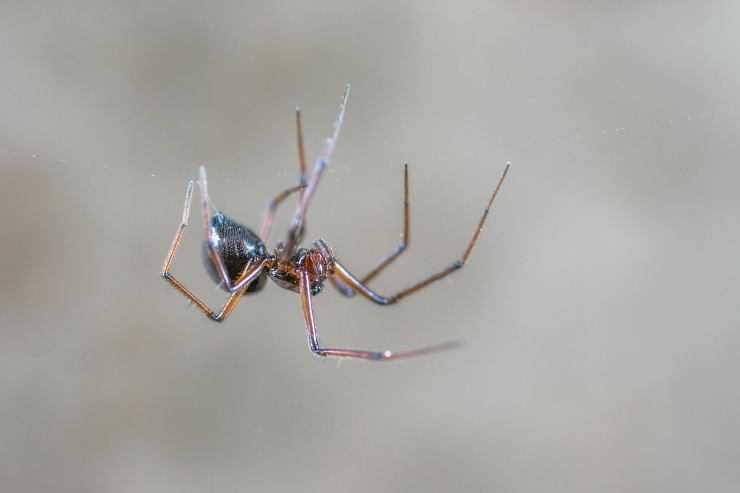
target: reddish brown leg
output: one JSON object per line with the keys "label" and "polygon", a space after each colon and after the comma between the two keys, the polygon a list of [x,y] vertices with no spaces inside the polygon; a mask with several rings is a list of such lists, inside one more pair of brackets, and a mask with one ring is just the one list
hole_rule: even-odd
{"label": "reddish brown leg", "polygon": [[[180,226],[179,226],[172,244],[165,259],[161,275],[167,281],[185,296],[207,316],[213,320],[220,322],[226,319],[232,311],[244,293],[243,288],[233,293],[228,300],[217,314],[202,301],[175,278],[170,272],[170,268],[174,257],[188,223],[194,183],[191,181],[188,186],[186,194],[182,219]],[[251,277],[250,282],[255,276],[255,271],[258,276],[261,269],[261,265],[256,269],[251,269],[248,267],[242,277]]]}
{"label": "reddish brown leg", "polygon": [[300,107],[295,107],[297,144],[299,161],[299,185],[284,191],[272,200],[268,206],[267,212],[262,224],[260,236],[262,242],[266,244],[268,241],[274,219],[278,206],[291,194],[300,190],[299,199],[299,203],[303,198],[305,189],[307,186],[307,171],[302,128]]}
{"label": "reddish brown leg", "polygon": [[[410,241],[409,228],[409,192],[408,169],[408,163],[404,163],[404,190],[403,213],[403,229],[401,237],[401,243],[381,260],[370,272],[361,279],[361,284],[366,284],[380,273],[406,250]],[[331,284],[343,295],[347,297],[353,297],[356,292],[335,276],[330,277]]]}
{"label": "reddish brown leg", "polygon": [[355,277],[343,266],[339,263],[335,261],[335,274],[346,287],[361,294],[361,295],[374,302],[383,305],[387,305],[395,303],[405,297],[418,291],[432,283],[447,276],[463,267],[471,254],[477,240],[479,236],[494,200],[509,169],[510,165],[508,162],[506,167],[496,187],[489,200],[476,229],[464,253],[460,259],[444,269],[391,296],[386,297],[375,292],[364,284],[364,282]]}
{"label": "reddish brown leg", "polygon": [[348,297],[352,297],[355,295],[355,291],[349,287],[340,279],[334,274],[329,276],[329,280],[332,286],[340,292],[343,296]]}
{"label": "reddish brown leg", "polygon": [[260,237],[263,243],[267,244],[271,232],[272,226],[278,207],[288,196],[297,191],[305,189],[305,185],[300,185],[286,190],[282,192],[269,203],[265,217],[260,231]]}
{"label": "reddish brown leg", "polygon": [[347,349],[333,349],[321,347],[319,340],[314,318],[310,288],[310,280],[307,272],[300,272],[300,295],[302,303],[307,330],[308,344],[311,351],[318,356],[323,357],[345,358],[362,359],[380,361],[389,361],[404,358],[423,355],[429,353],[454,348],[458,343],[452,342],[405,352],[377,351],[370,351]]}
{"label": "reddish brown leg", "polygon": [[350,86],[348,84],[342,97],[336,119],[334,123],[331,136],[326,139],[322,151],[317,160],[314,172],[305,190],[302,197],[289,228],[282,255],[279,261],[281,265],[286,265],[289,261],[302,238],[304,230],[304,223],[309,205],[317,187],[321,176],[323,172],[330,160],[339,135],[344,117],[347,99],[349,94]]}
{"label": "reddish brown leg", "polygon": [[302,201],[304,193],[303,188],[307,187],[307,169],[304,144],[300,108],[296,107],[295,111],[296,117],[296,124],[297,146],[299,158],[299,184],[302,188],[300,193],[299,200]]}
{"label": "reddish brown leg", "polygon": [[166,272],[161,275],[165,279],[173,286],[184,295],[208,317],[217,322],[223,322],[230,314],[244,293],[244,290],[238,291],[232,294],[229,299],[224,305],[218,314],[210,308],[195,295],[183,285],[168,272]]}
{"label": "reddish brown leg", "polygon": [[401,238],[401,243],[392,251],[381,260],[378,265],[362,278],[362,284],[367,283],[380,273],[403,252],[407,249],[410,240],[409,231],[409,192],[408,169],[408,163],[404,163],[404,192],[403,213],[404,219],[403,230]]}

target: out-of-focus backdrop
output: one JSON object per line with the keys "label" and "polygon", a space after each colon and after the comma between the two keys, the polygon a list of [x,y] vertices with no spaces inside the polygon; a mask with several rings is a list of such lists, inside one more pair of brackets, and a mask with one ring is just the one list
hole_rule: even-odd
{"label": "out-of-focus backdrop", "polygon": [[[83,2],[4,1],[0,6],[0,273],[0,490],[10,492],[411,491],[738,491],[740,448],[740,315],[737,308],[740,277],[740,139],[740,4],[731,1],[571,2]],[[186,184],[205,162],[215,205],[257,229],[268,199],[298,179],[292,108],[300,103],[311,163],[330,129],[344,83],[353,83],[345,124],[332,164],[310,210],[309,239],[321,234],[349,267],[360,275],[397,244],[401,227],[402,162],[411,163],[411,247],[374,285],[384,293],[404,286],[459,257],[507,160],[514,164],[467,269],[388,309],[326,291],[314,300],[320,332],[330,346],[406,350],[455,338],[465,342],[458,350],[391,364],[319,361],[308,351],[298,297],[271,284],[257,297],[245,299],[224,325],[211,323],[158,277],[162,261],[179,221]],[[199,263],[202,231],[196,214],[172,271],[214,306],[224,300]],[[276,234],[286,228],[293,202],[279,217]]]}

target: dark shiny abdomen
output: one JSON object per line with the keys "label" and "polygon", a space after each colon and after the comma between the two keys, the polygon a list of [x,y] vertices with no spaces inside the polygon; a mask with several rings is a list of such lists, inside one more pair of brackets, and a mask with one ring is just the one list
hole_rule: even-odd
{"label": "dark shiny abdomen", "polygon": [[[230,219],[221,213],[217,213],[211,220],[217,252],[223,260],[229,278],[233,283],[243,273],[250,260],[256,260],[266,256],[266,250],[258,235],[246,227]],[[205,240],[202,247],[203,262],[210,276],[217,284],[221,283],[221,279],[212,260],[207,240]],[[246,293],[257,292],[263,288],[267,279],[267,273],[265,272],[248,286]]]}

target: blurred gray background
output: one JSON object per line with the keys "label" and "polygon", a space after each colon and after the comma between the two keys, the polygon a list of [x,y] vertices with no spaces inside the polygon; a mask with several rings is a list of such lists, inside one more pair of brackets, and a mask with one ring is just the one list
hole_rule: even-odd
{"label": "blurred gray background", "polygon": [[[737,491],[740,478],[740,390],[739,246],[740,4],[731,1],[563,2],[110,2],[1,0],[0,5],[0,273],[0,490],[9,492],[410,491]],[[186,184],[206,162],[214,201],[226,213],[257,229],[268,199],[297,180],[292,107],[302,105],[308,154],[313,160],[329,131],[345,81],[353,84],[344,128],[330,169],[311,209],[308,237],[326,237],[344,263],[360,275],[397,244],[401,227],[402,162],[411,163],[411,249],[374,284],[383,293],[405,286],[459,256],[507,159],[514,164],[467,269],[388,309],[326,291],[314,300],[320,332],[327,345],[374,349],[408,349],[452,339],[465,341],[459,350],[391,364],[319,361],[308,351],[298,297],[271,284],[259,296],[245,299],[224,325],[210,322],[158,277],[162,261],[179,221]],[[203,232],[195,220],[174,263],[173,273],[215,306],[226,298],[208,279],[198,257]],[[286,227],[293,202],[278,219],[277,234]]]}

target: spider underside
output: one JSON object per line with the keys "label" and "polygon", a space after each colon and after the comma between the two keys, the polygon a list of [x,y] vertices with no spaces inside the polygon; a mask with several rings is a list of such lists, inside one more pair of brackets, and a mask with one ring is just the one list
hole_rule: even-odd
{"label": "spider underside", "polygon": [[[183,285],[170,273],[171,264],[188,222],[194,186],[193,180],[188,184],[181,223],[166,257],[161,275],[213,321],[222,322],[228,317],[243,296],[258,293],[270,278],[280,287],[299,293],[306,323],[309,348],[316,356],[387,361],[451,348],[455,343],[447,343],[404,352],[355,350],[326,348],[320,345],[314,318],[312,298],[323,290],[327,280],[343,295],[349,297],[358,294],[380,305],[391,305],[462,268],[467,261],[479,236],[492,204],[509,169],[508,163],[490,198],[474,233],[460,259],[445,268],[390,296],[383,296],[366,285],[385,269],[409,246],[409,197],[408,164],[404,165],[403,233],[401,243],[387,255],[365,277],[357,278],[336,260],[329,245],[321,238],[316,239],[310,248],[299,248],[304,236],[307,210],[323,172],[329,162],[342,125],[349,89],[347,84],[341,101],[331,136],[327,138],[309,182],[307,173],[300,115],[300,110],[296,107],[296,125],[299,159],[299,185],[284,191],[275,197],[270,203],[259,234],[219,212],[211,213],[212,204],[208,194],[205,167],[200,167],[199,185],[206,238],[202,248],[204,265],[211,278],[231,295],[218,313],[214,311]],[[267,244],[278,207],[288,196],[299,193],[299,204],[284,241],[277,243],[273,253],[268,253]]]}

